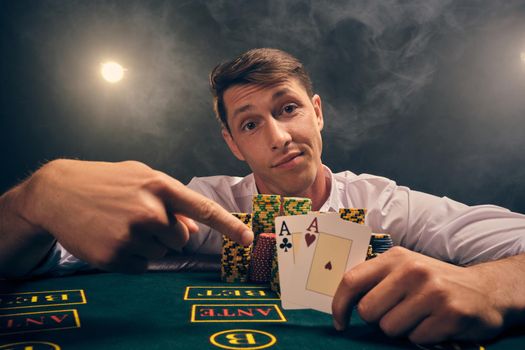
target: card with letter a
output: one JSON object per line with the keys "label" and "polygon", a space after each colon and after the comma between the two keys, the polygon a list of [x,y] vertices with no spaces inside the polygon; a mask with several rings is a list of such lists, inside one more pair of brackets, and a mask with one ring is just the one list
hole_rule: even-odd
{"label": "card with letter a", "polygon": [[338,286],[343,277],[344,273],[354,266],[364,261],[371,236],[371,229],[366,226],[350,222],[331,215],[316,214],[303,216],[308,221],[299,235],[296,239],[297,245],[301,247],[299,251],[295,253],[295,264],[290,288],[292,296],[289,300],[300,305],[331,314],[331,304]]}
{"label": "card with letter a", "polygon": [[275,221],[276,233],[276,247],[278,258],[281,304],[284,309],[304,309],[309,308],[292,301],[295,297],[294,292],[293,277],[295,269],[298,253],[301,249],[301,237],[313,217],[321,215],[338,219],[339,213],[318,213],[314,214],[276,217]]}
{"label": "card with letter a", "polygon": [[284,309],[304,309],[308,307],[302,306],[292,302],[292,293],[293,283],[292,278],[294,271],[296,255],[300,249],[300,236],[305,227],[305,221],[304,217],[310,215],[300,215],[296,216],[283,216],[275,218],[276,238],[276,248],[278,256],[279,275],[281,304]]}

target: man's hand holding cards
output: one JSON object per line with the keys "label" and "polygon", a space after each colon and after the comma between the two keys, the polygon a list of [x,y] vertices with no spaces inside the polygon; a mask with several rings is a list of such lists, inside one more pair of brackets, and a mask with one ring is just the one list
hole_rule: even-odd
{"label": "man's hand holding cards", "polygon": [[277,235],[276,246],[278,254],[279,275],[282,305],[283,309],[301,309],[310,308],[331,314],[331,303],[337,288],[345,272],[365,260],[372,232],[369,227],[341,219],[339,213],[313,213],[306,215],[282,216],[275,218],[275,227]]}

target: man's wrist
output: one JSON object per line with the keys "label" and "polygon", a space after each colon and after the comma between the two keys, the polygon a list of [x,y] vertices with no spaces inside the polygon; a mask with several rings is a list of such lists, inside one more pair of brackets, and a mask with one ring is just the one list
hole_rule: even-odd
{"label": "man's wrist", "polygon": [[5,195],[9,196],[6,200],[7,211],[11,214],[12,220],[15,221],[16,227],[21,228],[25,235],[37,240],[42,244],[54,242],[54,237],[46,231],[39,219],[41,216],[38,212],[40,206],[38,203],[41,194],[39,194],[40,179],[39,179],[34,175],[10,191]]}
{"label": "man's wrist", "polygon": [[484,263],[470,267],[471,271],[476,273],[481,282],[482,287],[487,292],[488,302],[498,309],[503,319],[504,329],[509,328],[519,324],[525,324],[525,283],[522,276],[525,275],[525,254],[496,261]]}

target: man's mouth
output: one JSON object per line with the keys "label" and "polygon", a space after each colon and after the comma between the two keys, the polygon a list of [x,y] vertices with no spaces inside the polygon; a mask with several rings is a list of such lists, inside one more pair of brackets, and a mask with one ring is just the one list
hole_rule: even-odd
{"label": "man's mouth", "polygon": [[289,154],[275,162],[272,166],[272,168],[283,168],[287,167],[294,166],[296,159],[301,156],[305,153],[301,152],[295,152]]}

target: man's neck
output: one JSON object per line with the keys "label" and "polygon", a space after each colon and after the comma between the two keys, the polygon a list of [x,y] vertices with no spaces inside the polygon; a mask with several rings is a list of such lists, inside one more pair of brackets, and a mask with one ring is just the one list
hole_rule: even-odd
{"label": "man's neck", "polygon": [[323,205],[329,197],[331,189],[331,181],[325,175],[325,170],[322,164],[321,164],[318,170],[316,178],[311,187],[307,188],[305,192],[298,195],[298,196],[312,199],[312,211],[318,211]]}
{"label": "man's neck", "polygon": [[320,164],[316,177],[312,185],[307,188],[303,191],[299,193],[289,194],[275,193],[265,186],[263,182],[258,181],[257,175],[255,176],[255,180],[257,188],[259,193],[278,194],[282,196],[290,196],[308,198],[312,200],[312,211],[318,211],[323,205],[329,197],[331,190],[331,180],[325,176],[325,171],[324,166]]}

